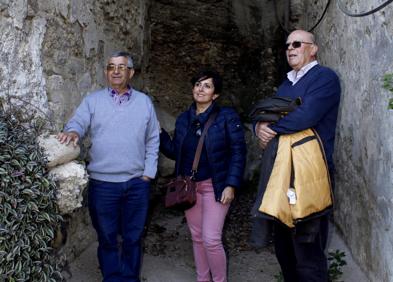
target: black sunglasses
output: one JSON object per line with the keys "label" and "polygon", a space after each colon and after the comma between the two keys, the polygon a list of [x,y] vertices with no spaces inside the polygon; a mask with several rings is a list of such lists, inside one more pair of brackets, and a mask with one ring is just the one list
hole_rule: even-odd
{"label": "black sunglasses", "polygon": [[298,41],[294,41],[290,43],[286,43],[285,45],[287,50],[292,44],[292,47],[295,49],[301,47],[302,43],[305,44],[315,44],[311,42]]}

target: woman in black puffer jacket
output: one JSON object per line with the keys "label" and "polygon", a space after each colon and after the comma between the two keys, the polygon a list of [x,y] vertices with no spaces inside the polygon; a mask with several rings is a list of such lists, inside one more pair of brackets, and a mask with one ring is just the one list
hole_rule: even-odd
{"label": "woman in black puffer jacket", "polygon": [[197,275],[197,281],[209,281],[220,282],[227,281],[226,258],[222,243],[222,230],[227,212],[236,190],[240,188],[245,165],[246,151],[243,128],[238,115],[232,108],[218,106],[215,101],[222,89],[222,79],[216,71],[206,70],[198,73],[191,81],[193,87],[192,91],[194,102],[187,111],[183,112],[176,120],[175,132],[172,140],[166,131],[162,130],[160,137],[161,144],[160,149],[164,155],[176,161],[176,174],[185,176],[190,175],[193,161],[197,145],[205,124],[211,114],[217,112],[215,119],[206,135],[195,179],[197,183],[197,203],[185,212],[188,225],[192,235],[194,255]]}

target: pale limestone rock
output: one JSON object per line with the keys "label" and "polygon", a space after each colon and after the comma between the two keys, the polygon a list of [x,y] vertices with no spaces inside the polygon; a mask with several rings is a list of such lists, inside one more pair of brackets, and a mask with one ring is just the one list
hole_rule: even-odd
{"label": "pale limestone rock", "polygon": [[174,117],[169,113],[163,109],[162,108],[155,106],[157,117],[159,121],[161,127],[165,129],[167,132],[171,132],[174,131],[176,118]]}
{"label": "pale limestone rock", "polygon": [[15,1],[11,1],[9,8],[9,12],[12,18],[13,18],[14,26],[20,29],[22,29],[24,24],[24,20],[27,14],[27,0],[13,0]]}
{"label": "pale limestone rock", "polygon": [[70,6],[69,0],[49,0],[51,1],[45,0],[36,0],[35,3],[37,12],[38,10],[40,14],[57,15],[55,16],[60,15],[64,18],[67,18],[68,16],[69,4]]}
{"label": "pale limestone rock", "polygon": [[56,182],[58,186],[57,189],[57,203],[59,207],[61,214],[69,214],[78,208],[82,207],[83,196],[82,195],[88,181],[88,176],[84,166],[74,161],[58,166],[50,170],[49,174]]}
{"label": "pale limestone rock", "polygon": [[[156,107],[156,111],[158,119],[160,123],[160,126],[166,130],[166,131],[170,132],[174,131],[175,125],[175,118],[170,114],[164,110],[158,107]],[[166,177],[172,174],[173,174],[175,167],[175,162],[166,157],[162,154],[159,155],[158,167],[158,171],[160,176]]]}
{"label": "pale limestone rock", "polygon": [[[36,112],[50,122],[53,131],[58,131],[70,117],[85,94],[103,86],[106,82],[103,70],[104,58],[115,50],[126,48],[134,54],[135,64],[140,66],[143,57],[149,57],[147,51],[145,38],[150,32],[150,28],[144,28],[146,12],[149,1],[139,0],[134,1],[122,0],[114,1],[100,0],[96,1],[90,0],[83,1],[75,0],[0,0],[0,96],[14,106],[23,108],[26,113]],[[95,240],[95,234],[90,222],[81,216],[89,213],[83,208],[79,208],[67,218],[67,241],[64,252],[72,259],[69,253],[74,252],[74,256]],[[66,174],[70,179],[59,181],[59,205],[63,213],[68,213],[80,206],[81,200],[77,189],[83,190],[72,170]],[[46,150],[49,154],[56,154],[64,148],[55,148],[60,144],[54,143],[50,151]],[[56,167],[52,173],[57,172],[62,167]],[[63,187],[66,183],[71,183],[67,189]],[[79,149],[71,159],[79,155]],[[75,150],[71,145],[65,149]],[[80,169],[80,173],[85,173],[84,169]]]}
{"label": "pale limestone rock", "polygon": [[74,147],[72,144],[68,145],[62,144],[57,140],[56,135],[48,135],[50,136],[40,135],[37,140],[39,144],[44,150],[48,160],[48,168],[52,168],[58,165],[67,163],[75,159],[79,156],[80,152],[80,146]]}

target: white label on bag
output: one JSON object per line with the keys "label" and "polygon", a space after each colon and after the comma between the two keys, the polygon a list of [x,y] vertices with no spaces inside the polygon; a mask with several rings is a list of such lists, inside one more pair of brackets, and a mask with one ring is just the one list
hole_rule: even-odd
{"label": "white label on bag", "polygon": [[289,188],[287,192],[287,195],[289,200],[289,204],[294,205],[296,204],[296,193],[294,188]]}

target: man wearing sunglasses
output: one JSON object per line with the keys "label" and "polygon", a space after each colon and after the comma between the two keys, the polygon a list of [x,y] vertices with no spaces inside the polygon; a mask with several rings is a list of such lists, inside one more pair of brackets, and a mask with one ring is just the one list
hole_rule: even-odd
{"label": "man wearing sunglasses", "polygon": [[[89,189],[88,200],[91,219],[98,236],[98,258],[104,282],[116,281],[139,282],[141,259],[141,239],[148,211],[150,182],[156,175],[159,144],[159,126],[151,99],[143,93],[132,88],[129,83],[134,74],[133,62],[129,52],[116,52],[109,57],[104,72],[109,86],[87,95],[77,109],[74,115],[66,125],[63,132],[58,134],[58,138],[61,143],[77,145],[79,140],[89,133],[91,144],[87,169],[89,174]],[[120,232],[122,243],[120,248],[116,237]]]}
{"label": "man wearing sunglasses", "polygon": [[[331,178],[333,177],[333,160],[332,156],[334,147],[335,132],[340,96],[340,86],[338,77],[331,69],[319,65],[316,59],[318,48],[313,34],[302,30],[295,30],[288,37],[286,43],[286,55],[287,61],[292,70],[287,73],[287,78],[280,86],[276,95],[288,97],[295,99],[300,97],[302,104],[294,110],[274,124],[263,122],[257,123],[255,130],[263,149],[276,136],[295,133],[310,128],[314,128],[321,138],[325,153]],[[274,223],[274,238],[276,254],[286,282],[328,281],[327,264],[325,253],[328,231],[328,214],[303,222],[297,223],[295,227],[291,229],[283,226],[278,223]]]}

